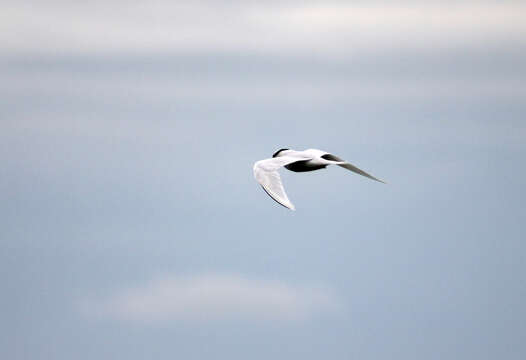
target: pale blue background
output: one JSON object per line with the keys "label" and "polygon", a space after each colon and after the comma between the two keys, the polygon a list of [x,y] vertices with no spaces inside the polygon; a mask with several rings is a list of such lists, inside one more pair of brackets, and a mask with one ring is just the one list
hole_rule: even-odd
{"label": "pale blue background", "polygon": [[[146,34],[143,41],[99,33],[98,20],[83,8],[56,2],[25,8],[7,1],[0,61],[0,258],[1,294],[0,356],[5,359],[300,359],[522,359],[526,357],[525,169],[526,143],[526,43],[523,23],[492,23],[462,39],[462,20],[443,21],[444,36],[424,44],[427,28],[418,20],[413,27],[422,31],[409,40],[400,19],[400,46],[381,28],[379,38],[367,39],[356,51],[336,51],[352,44],[340,39],[332,27],[323,36],[336,39],[330,47],[306,34],[297,48],[277,37],[264,39],[256,32],[253,39],[233,41],[250,21],[234,28],[229,39],[207,38],[207,29],[221,26],[202,19],[199,7],[189,20],[190,41],[181,45],[161,31]],[[314,284],[330,289],[344,306],[334,314],[321,312],[303,321],[228,318],[205,321],[136,322],[86,315],[79,305],[84,299],[102,297],[165,275],[190,276],[201,274],[233,274],[289,284]],[[270,200],[252,178],[252,164],[282,147],[326,149],[389,182],[382,185],[337,168],[306,174],[282,172],[283,182],[298,211],[290,212]],[[105,23],[129,18],[129,29],[134,29],[135,18],[119,8],[129,6],[118,1],[96,5]],[[491,14],[493,2],[469,2],[465,7]],[[165,22],[175,40],[188,25]],[[193,49],[191,28],[206,31],[197,43]],[[173,11],[172,5],[161,2],[154,14]],[[149,47],[147,36],[168,38]],[[525,9],[520,2],[507,2],[508,8]],[[37,18],[55,30],[39,28]],[[79,18],[88,24],[78,31]]]}

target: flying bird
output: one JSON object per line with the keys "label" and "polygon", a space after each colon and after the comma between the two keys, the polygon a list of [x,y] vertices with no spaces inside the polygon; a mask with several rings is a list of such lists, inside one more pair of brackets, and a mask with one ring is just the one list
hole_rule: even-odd
{"label": "flying bird", "polygon": [[282,167],[295,172],[305,172],[317,170],[325,168],[329,165],[337,165],[373,180],[385,183],[385,182],[369,174],[353,165],[338,157],[325,151],[314,149],[309,149],[302,151],[297,151],[289,149],[280,149],[273,154],[272,158],[257,161],[254,165],[253,169],[255,178],[269,196],[281,205],[291,210],[295,210],[294,206],[288,198],[282,184],[278,169]]}

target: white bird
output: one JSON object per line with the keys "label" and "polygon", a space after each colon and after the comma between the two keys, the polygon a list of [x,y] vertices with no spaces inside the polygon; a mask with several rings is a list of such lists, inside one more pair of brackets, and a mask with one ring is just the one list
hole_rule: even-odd
{"label": "white bird", "polygon": [[295,208],[286,195],[278,170],[281,166],[289,170],[296,172],[303,172],[312,171],[324,168],[330,165],[337,165],[374,180],[384,183],[385,182],[371,175],[340,158],[325,151],[314,149],[309,149],[302,151],[298,151],[287,149],[281,149],[273,154],[272,158],[257,161],[254,165],[253,169],[255,178],[270,197],[283,206],[295,211]]}

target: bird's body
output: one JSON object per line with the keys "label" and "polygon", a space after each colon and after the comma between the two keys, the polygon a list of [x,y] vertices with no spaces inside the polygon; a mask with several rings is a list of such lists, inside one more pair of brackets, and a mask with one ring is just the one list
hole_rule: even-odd
{"label": "bird's body", "polygon": [[305,172],[318,170],[326,167],[329,165],[337,165],[377,181],[383,182],[351,164],[336,156],[324,151],[315,149],[309,149],[302,151],[298,151],[287,149],[281,149],[274,153],[272,158],[258,161],[254,165],[254,175],[267,194],[284,207],[294,210],[294,206],[287,197],[277,170],[282,167],[295,172]]}

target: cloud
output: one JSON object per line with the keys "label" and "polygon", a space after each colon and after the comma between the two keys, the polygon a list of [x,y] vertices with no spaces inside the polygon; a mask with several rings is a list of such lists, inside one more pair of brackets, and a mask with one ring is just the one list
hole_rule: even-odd
{"label": "cloud", "polygon": [[521,16],[526,10],[525,4],[510,2],[446,3],[436,2],[358,3],[328,2],[324,3],[302,2],[271,2],[259,3],[230,1],[220,6],[213,2],[133,1],[125,2],[115,0],[106,2],[97,1],[86,3],[57,1],[28,3],[12,1],[2,5],[0,20],[0,52],[116,52],[120,51],[135,52],[197,52],[224,51],[265,52],[285,54],[315,51],[321,55],[348,55],[364,49],[414,47],[429,49],[459,47],[474,43],[483,44],[507,41],[524,43],[526,24]]}
{"label": "cloud", "polygon": [[81,301],[81,309],[84,315],[136,322],[197,321],[204,321],[228,319],[241,319],[258,321],[265,320],[298,320],[307,319],[323,313],[332,313],[342,310],[342,305],[329,290],[312,287],[294,286],[278,281],[257,280],[235,275],[208,274],[208,275],[178,277],[172,276],[154,279],[143,286],[122,290],[101,298]]}
{"label": "cloud", "polygon": [[[148,104],[199,103],[286,104],[323,104],[346,103],[353,101],[412,99],[422,100],[438,98],[444,99],[468,99],[484,97],[506,97],[523,98],[526,92],[523,82],[524,67],[517,63],[526,59],[526,55],[501,51],[497,57],[480,56],[476,53],[444,56],[438,53],[436,58],[412,56],[405,62],[391,52],[388,57],[390,62],[366,56],[356,57],[352,62],[340,64],[328,62],[300,62],[287,59],[280,61],[266,56],[267,63],[253,57],[241,60],[231,57],[196,56],[192,57],[169,57],[171,67],[167,68],[162,57],[152,57],[147,66],[141,63],[141,57],[120,58],[113,60],[115,65],[101,68],[87,66],[83,63],[97,58],[52,59],[34,68],[21,61],[21,65],[0,67],[0,74],[4,81],[0,86],[0,93],[5,97],[32,94],[33,98],[45,97],[48,102],[51,97],[58,97],[63,104],[65,99],[77,99],[82,102],[111,99],[114,105],[118,100],[126,104],[131,100]],[[17,109],[17,114],[23,114],[32,108]]]}

